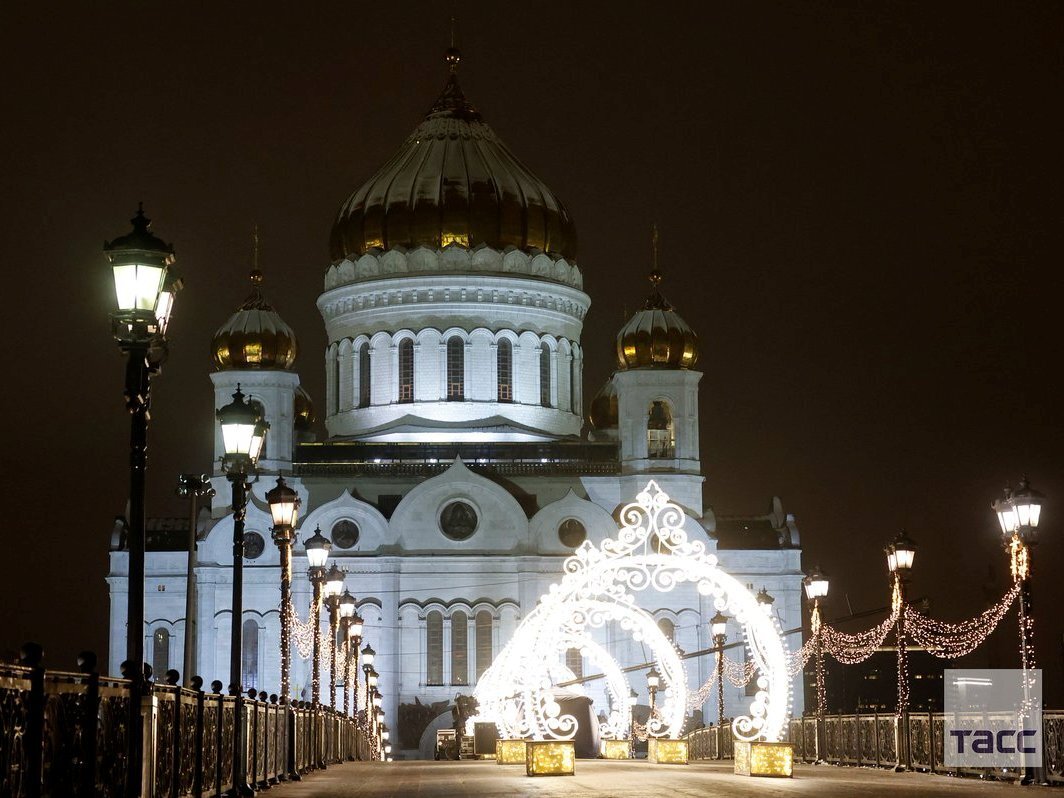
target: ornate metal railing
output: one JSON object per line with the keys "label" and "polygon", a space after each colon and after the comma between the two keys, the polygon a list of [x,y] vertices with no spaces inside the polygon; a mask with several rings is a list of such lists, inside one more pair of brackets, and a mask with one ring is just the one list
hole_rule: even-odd
{"label": "ornate metal railing", "polygon": [[[327,708],[314,709],[302,702],[282,703],[275,697],[253,691],[240,698],[167,684],[151,684],[141,697],[137,729],[131,729],[131,681],[104,677],[94,672],[95,657],[81,655],[82,672],[45,671],[32,649],[21,665],[0,665],[0,796],[15,798],[49,796],[123,798],[131,778],[144,785],[143,798],[194,798],[223,795],[233,787],[235,719],[242,714],[245,731],[240,762],[249,787],[264,788],[322,767],[348,760],[375,758],[375,746],[352,719]],[[144,745],[138,770],[130,773],[130,733],[141,735]]]}
{"label": "ornate metal railing", "polygon": [[[787,739],[795,745],[794,753],[796,761],[813,762],[819,761],[839,765],[892,768],[899,764],[897,760],[899,726],[895,715],[866,714],[830,715],[824,719],[825,751],[817,752],[816,717],[792,718],[789,723]],[[1022,776],[1022,769],[956,768],[945,765],[944,717],[942,713],[909,713],[907,729],[910,755],[907,767],[926,772],[1017,780]],[[1064,786],[1064,711],[1044,711],[1042,718],[1045,781]],[[720,728],[713,726],[695,730],[687,735],[690,759],[730,759],[733,755],[730,723]],[[987,716],[988,728],[1012,720],[1007,715]]]}

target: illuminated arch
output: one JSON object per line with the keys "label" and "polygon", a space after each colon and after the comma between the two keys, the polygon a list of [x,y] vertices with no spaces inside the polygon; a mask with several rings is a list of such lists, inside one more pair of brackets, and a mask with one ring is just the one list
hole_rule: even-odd
{"label": "illuminated arch", "polygon": [[579,726],[574,716],[562,714],[551,688],[560,681],[565,681],[564,652],[575,646],[586,650],[602,667],[620,716],[610,720],[603,732],[619,732],[627,722],[628,685],[613,659],[591,639],[590,630],[614,622],[648,645],[662,678],[664,699],[656,715],[647,722],[649,735],[678,737],[686,720],[687,682],[682,660],[651,614],[636,605],[635,594],[647,588],[666,592],[685,582],[693,583],[701,595],[712,596],[714,609],[729,612],[741,627],[758,675],[749,714],[734,719],[733,730],[738,739],[779,741],[784,731],[790,708],[790,681],[785,643],[777,621],[737,579],[723,572],[701,541],[690,541],[683,529],[685,514],[652,480],[634,502],[623,508],[619,516],[624,525],[615,538],[606,539],[597,547],[586,540],[564,564],[565,576],[551,587],[482,677],[475,692],[480,705],[480,719],[494,721],[506,738],[571,739]]}

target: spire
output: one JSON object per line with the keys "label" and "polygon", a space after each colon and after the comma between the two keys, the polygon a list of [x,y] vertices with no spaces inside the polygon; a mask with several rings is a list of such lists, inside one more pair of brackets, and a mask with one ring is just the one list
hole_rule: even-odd
{"label": "spire", "polygon": [[450,72],[453,74],[457,72],[458,66],[461,60],[461,55],[455,44],[455,33],[456,21],[453,14],[450,19],[450,45],[445,53],[445,61],[449,66]]}
{"label": "spire", "polygon": [[259,229],[257,223],[253,223],[251,238],[252,242],[252,269],[248,275],[252,286],[251,292],[242,305],[240,310],[250,310],[254,309],[266,311],[273,311],[272,306],[268,303],[262,290],[262,285],[265,277],[259,267],[260,245]]}
{"label": "spire", "polygon": [[653,223],[651,229],[652,257],[652,268],[648,278],[653,290],[644,304],[644,309],[652,309],[671,310],[672,306],[660,291],[660,286],[663,281],[663,275],[659,267],[659,235],[657,225]]}

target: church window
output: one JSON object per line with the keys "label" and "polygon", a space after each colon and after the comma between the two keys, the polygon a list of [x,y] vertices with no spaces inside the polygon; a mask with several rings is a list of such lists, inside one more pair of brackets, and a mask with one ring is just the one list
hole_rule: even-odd
{"label": "church window", "polygon": [[575,678],[583,678],[583,657],[580,649],[575,648],[571,648],[566,651],[565,658],[566,667],[572,672]]}
{"label": "church window", "polygon": [[455,685],[468,685],[468,617],[463,611],[456,611],[451,616],[451,683]]}
{"label": "church window", "polygon": [[441,612],[433,610],[426,615],[426,684],[431,685],[443,685],[443,617]]}
{"label": "church window", "polygon": [[670,642],[675,642],[675,625],[669,618],[661,618],[657,620],[657,625],[660,630]]}
{"label": "church window", "polygon": [[341,362],[341,356],[338,349],[335,358],[332,363],[333,373],[333,384],[334,386],[332,395],[333,405],[333,414],[340,412],[341,378],[342,373]]}
{"label": "church window", "polygon": [[259,661],[259,627],[255,621],[249,619],[243,623],[242,636],[242,686],[245,690],[249,688],[258,688],[259,671],[258,667]]}
{"label": "church window", "polygon": [[493,657],[493,620],[490,611],[482,610],[475,615],[476,675],[478,680],[491,664]]}
{"label": "church window", "polygon": [[399,343],[398,352],[399,389],[398,398],[399,403],[408,403],[414,401],[414,353],[412,340],[408,338]]}
{"label": "church window", "polygon": [[675,430],[671,411],[667,402],[661,400],[652,402],[649,411],[647,434],[648,458],[673,458],[675,454]]}
{"label": "church window", "polygon": [[159,628],[154,631],[152,638],[152,664],[153,674],[156,680],[163,680],[166,672],[170,668],[169,661],[169,652],[171,636],[168,630],[163,628]]}
{"label": "church window", "polygon": [[330,536],[333,544],[339,548],[344,549],[350,549],[358,542],[360,534],[359,528],[355,522],[347,519],[344,519],[337,522],[332,528]]}
{"label": "church window", "polygon": [[447,341],[446,352],[447,401],[460,401],[464,399],[464,357],[465,343],[459,336],[453,336]]}
{"label": "church window", "polygon": [[368,342],[363,342],[358,349],[359,398],[357,407],[364,408],[370,406],[370,389],[371,385],[370,366],[370,352]]}
{"label": "church window", "polygon": [[586,529],[580,521],[571,517],[562,522],[558,529],[559,540],[563,545],[574,549],[586,540]]}
{"label": "church window", "polygon": [[245,558],[254,560],[260,557],[263,553],[265,549],[265,542],[263,536],[256,532],[245,532],[243,546]]}
{"label": "church window", "polygon": [[574,352],[569,361],[570,381],[570,397],[571,411],[575,414],[581,414],[582,410],[579,405],[578,388],[577,360]]}
{"label": "church window", "polygon": [[475,509],[465,501],[453,501],[443,508],[440,515],[440,527],[444,534],[451,539],[460,541],[469,538],[476,531],[478,523],[478,517]]}
{"label": "church window", "polygon": [[512,343],[507,339],[503,338],[497,344],[497,401],[502,402],[513,402],[513,390],[512,379],[513,375],[512,362]]}
{"label": "church window", "polygon": [[551,351],[547,343],[543,343],[540,348],[539,366],[540,388],[540,404],[545,407],[551,407]]}

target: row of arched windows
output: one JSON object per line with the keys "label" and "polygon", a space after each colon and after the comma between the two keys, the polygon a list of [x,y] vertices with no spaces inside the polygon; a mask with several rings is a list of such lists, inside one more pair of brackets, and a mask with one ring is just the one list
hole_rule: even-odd
{"label": "row of arched windows", "polygon": [[[470,685],[469,656],[469,616],[462,610],[453,611],[447,620],[450,625],[450,685]],[[432,610],[425,616],[426,630],[426,685],[444,685],[444,616],[440,610]],[[493,658],[493,617],[489,610],[481,610],[474,615],[475,679],[479,678],[490,665]]]}
{"label": "row of arched windows", "polygon": [[[342,356],[332,356],[330,410],[335,414],[347,408],[350,400],[345,400],[345,381],[354,376],[357,387],[356,408],[369,407],[372,403],[371,347],[368,341],[362,341],[355,348],[352,357],[355,374],[345,376]],[[466,383],[466,339],[453,334],[445,342],[445,378],[444,395],[447,401],[462,401],[467,398]],[[501,403],[511,403],[515,401],[514,377],[516,372],[514,346],[509,338],[501,337],[496,344],[496,381],[495,400]],[[413,403],[416,397],[415,388],[417,378],[414,340],[408,337],[398,343],[396,371],[398,403]],[[553,362],[555,355],[549,344],[544,341],[538,345],[538,371],[539,405],[550,408],[560,405],[553,383],[555,366]],[[578,357],[567,355],[568,407],[562,408],[577,414],[581,413],[579,385],[580,379]]]}

